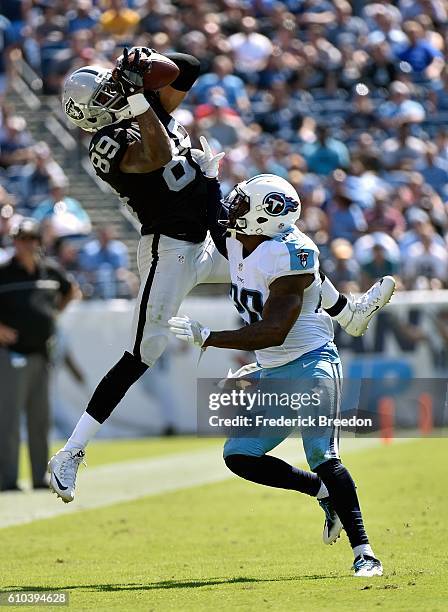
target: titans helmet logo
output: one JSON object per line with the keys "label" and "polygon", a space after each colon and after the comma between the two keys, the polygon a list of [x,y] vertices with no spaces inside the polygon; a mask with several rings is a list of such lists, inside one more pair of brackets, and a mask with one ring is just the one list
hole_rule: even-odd
{"label": "titans helmet logo", "polygon": [[263,205],[264,209],[269,215],[274,216],[282,216],[297,210],[299,205],[299,202],[290,197],[284,195],[284,194],[273,192],[266,195],[263,201]]}
{"label": "titans helmet logo", "polygon": [[67,100],[67,101],[65,105],[65,111],[67,115],[71,118],[75,120],[80,120],[84,118],[84,114],[83,112],[71,97]]}

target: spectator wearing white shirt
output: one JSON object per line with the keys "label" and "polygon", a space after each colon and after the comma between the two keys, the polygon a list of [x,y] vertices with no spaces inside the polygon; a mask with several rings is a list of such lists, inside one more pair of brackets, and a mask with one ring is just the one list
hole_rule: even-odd
{"label": "spectator wearing white shirt", "polygon": [[448,254],[447,247],[440,244],[435,239],[433,227],[428,223],[420,235],[420,240],[409,247],[403,267],[403,275],[407,289],[439,289],[447,286],[448,276]]}
{"label": "spectator wearing white shirt", "polygon": [[403,168],[404,162],[407,170],[414,170],[423,165],[426,154],[426,144],[420,139],[412,136],[409,124],[403,123],[399,128],[396,136],[387,139],[382,146],[383,162],[385,167],[391,169]]}
{"label": "spectator wearing white shirt", "polygon": [[257,32],[257,21],[252,17],[244,17],[241,24],[242,26],[241,31],[229,37],[229,43],[234,53],[236,69],[243,73],[249,73],[262,70],[266,65],[267,61],[273,50],[273,46],[270,40],[265,36]]}
{"label": "spectator wearing white shirt", "polygon": [[386,128],[395,128],[406,123],[420,123],[425,120],[426,113],[422,105],[418,102],[410,99],[411,92],[408,86],[404,83],[400,81],[394,81],[390,87],[390,93],[389,100],[382,104],[379,109],[379,118],[382,125]]}
{"label": "spectator wearing white shirt", "polygon": [[399,50],[407,42],[407,38],[401,28],[401,15],[397,8],[389,4],[381,3],[366,4],[364,13],[371,30],[368,38],[370,43],[375,44],[383,41],[387,41],[394,52]]}
{"label": "spectator wearing white shirt", "polygon": [[234,66],[232,60],[228,57],[224,55],[219,55],[214,59],[213,66],[213,71],[202,75],[198,80],[192,90],[192,95],[199,104],[207,103],[217,90],[221,90],[229,105],[237,108],[240,112],[248,109],[250,105],[244,83],[241,79],[233,74],[234,70]]}

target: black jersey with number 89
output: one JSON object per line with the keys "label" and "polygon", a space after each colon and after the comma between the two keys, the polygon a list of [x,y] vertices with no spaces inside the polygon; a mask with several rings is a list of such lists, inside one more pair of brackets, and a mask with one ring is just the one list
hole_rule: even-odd
{"label": "black jersey with number 89", "polygon": [[156,114],[168,133],[172,149],[172,159],[162,168],[146,173],[125,173],[120,170],[120,165],[127,148],[131,143],[141,140],[139,125],[136,120],[126,120],[99,130],[93,137],[89,147],[89,156],[98,176],[110,185],[118,194],[123,204],[133,212],[142,225],[141,235],[157,233],[192,242],[201,242],[205,237],[207,226],[206,210],[207,188],[206,179],[192,158],[190,152],[190,139],[185,129],[169,114],[163,108],[157,96],[149,94],[147,98]]}

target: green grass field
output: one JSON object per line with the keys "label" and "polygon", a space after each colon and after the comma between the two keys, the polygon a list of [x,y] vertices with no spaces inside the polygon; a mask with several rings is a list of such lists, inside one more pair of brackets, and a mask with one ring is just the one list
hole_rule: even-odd
{"label": "green grass field", "polygon": [[[321,544],[322,513],[315,501],[297,493],[268,489],[233,478],[220,483],[186,489],[94,510],[86,511],[0,530],[0,589],[64,589],[70,592],[70,607],[75,610],[166,610],[187,611],[234,610],[243,611],[398,610],[444,611],[448,609],[448,559],[444,530],[447,511],[446,496],[446,439],[431,439],[392,444],[348,455],[345,462],[356,480],[372,545],[385,566],[385,576],[374,579],[355,579],[351,577],[352,554],[344,536],[332,548]],[[101,443],[91,445],[88,467],[103,463],[172,453],[214,444],[220,449],[216,440],[177,440]]]}

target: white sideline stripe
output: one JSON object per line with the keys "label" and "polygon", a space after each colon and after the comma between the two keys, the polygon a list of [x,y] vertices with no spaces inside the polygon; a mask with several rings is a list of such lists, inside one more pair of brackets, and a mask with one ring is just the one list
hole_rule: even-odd
{"label": "white sideline stripe", "polygon": [[[135,461],[126,461],[85,469],[81,466],[78,475],[77,496],[73,502],[66,504],[47,491],[26,491],[22,493],[14,492],[0,494],[0,528],[29,523],[39,520],[134,500],[144,497],[222,481],[233,477],[232,473],[227,469],[222,459],[222,446]],[[278,447],[279,456],[296,464],[305,462],[305,456],[299,439],[288,439]],[[380,445],[380,439],[353,439],[347,438],[343,440],[343,454],[360,451]]]}

